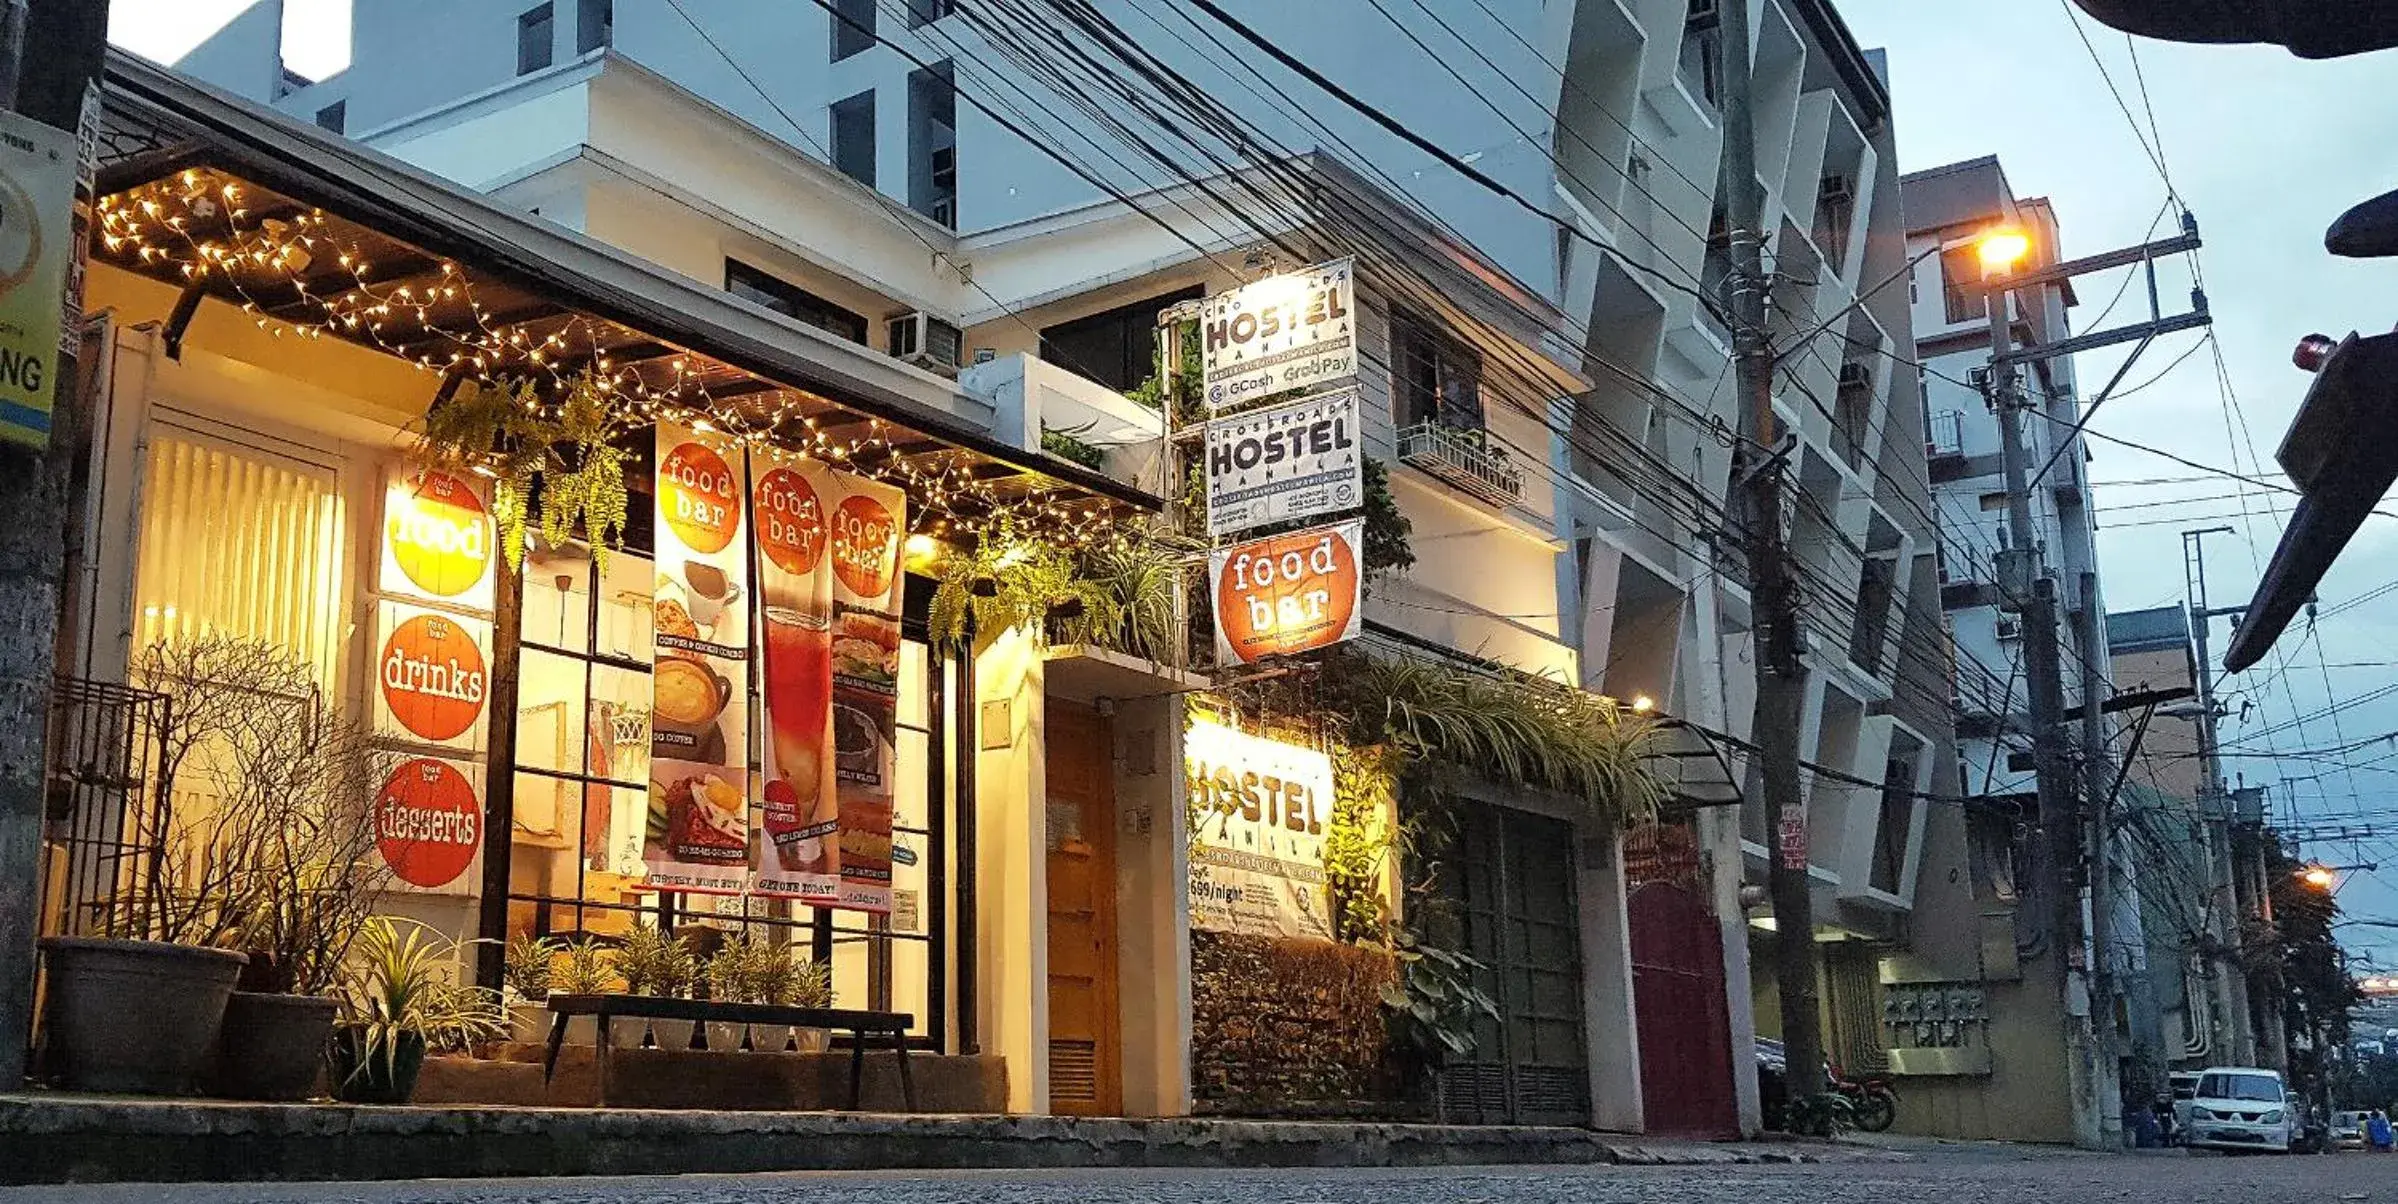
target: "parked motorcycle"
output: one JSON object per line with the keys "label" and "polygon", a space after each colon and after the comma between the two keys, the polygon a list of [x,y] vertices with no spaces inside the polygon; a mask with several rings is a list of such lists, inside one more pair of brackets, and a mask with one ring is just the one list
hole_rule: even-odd
{"label": "parked motorcycle", "polygon": [[1830,1089],[1850,1102],[1853,1126],[1864,1132],[1879,1133],[1887,1131],[1895,1121],[1896,1094],[1893,1082],[1888,1077],[1872,1076],[1854,1079],[1844,1076],[1836,1066],[1828,1068]]}

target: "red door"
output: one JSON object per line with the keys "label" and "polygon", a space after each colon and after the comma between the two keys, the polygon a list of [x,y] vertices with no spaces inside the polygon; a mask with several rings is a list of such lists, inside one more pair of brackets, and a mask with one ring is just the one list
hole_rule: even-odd
{"label": "red door", "polygon": [[1703,895],[1694,836],[1686,824],[1648,827],[1626,835],[1625,859],[1638,1043],[1646,1132],[1714,1138],[1738,1135],[1738,1114],[1733,1082],[1721,930]]}

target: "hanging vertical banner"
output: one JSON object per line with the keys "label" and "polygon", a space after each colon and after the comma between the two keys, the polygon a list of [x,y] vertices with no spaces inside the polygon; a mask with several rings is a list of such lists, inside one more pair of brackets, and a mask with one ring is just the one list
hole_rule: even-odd
{"label": "hanging vertical banner", "polygon": [[759,633],[763,656],[766,731],[763,783],[753,800],[753,822],[760,859],[753,885],[757,893],[833,903],[839,896],[838,797],[833,781],[832,730],[832,577],[826,553],[829,541],[828,498],[837,498],[837,489],[821,466],[791,464],[764,468],[756,477],[752,497],[758,556]]}
{"label": "hanging vertical banner", "polygon": [[1210,412],[1221,412],[1283,392],[1342,384],[1357,374],[1352,259],[1345,258],[1279,274],[1242,287],[1208,296],[1202,302],[1200,326],[1204,391]]}
{"label": "hanging vertical banner", "polygon": [[1362,620],[1362,519],[1232,546],[1210,553],[1210,578],[1219,665],[1250,664],[1264,657],[1317,650],[1355,638]]}
{"label": "hanging vertical banner", "polygon": [[62,346],[73,346],[76,326],[62,320],[62,304],[76,256],[76,198],[79,158],[76,137],[14,112],[0,112],[0,439],[38,448],[46,446],[50,436],[56,371]]}
{"label": "hanging vertical banner", "polygon": [[733,443],[661,421],[656,432],[654,642],[649,816],[642,850],[648,886],[658,890],[739,893],[748,886],[749,836],[747,773],[748,624],[745,460]]}
{"label": "hanging vertical banner", "polygon": [[838,818],[839,907],[876,912],[890,911],[893,807],[896,793],[897,702],[902,578],[900,552],[906,517],[903,491],[848,474],[830,474],[836,498],[832,501],[829,557],[834,605],[830,652],[833,682],[831,711]]}

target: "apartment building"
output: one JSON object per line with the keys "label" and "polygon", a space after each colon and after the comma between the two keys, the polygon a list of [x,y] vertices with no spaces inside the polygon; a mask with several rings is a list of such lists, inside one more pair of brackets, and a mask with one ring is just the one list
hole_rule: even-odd
{"label": "apartment building", "polygon": [[[1433,0],[1421,22],[1327,6],[1228,3],[1239,28],[1170,6],[1101,4],[1098,27],[1006,5],[1012,28],[938,0],[724,7],[673,0],[356,4],[348,69],[309,81],[282,68],[279,0],[261,0],[178,65],[201,79],[876,353],[1004,443],[1038,448],[1045,428],[1075,431],[1132,474],[1163,431],[1124,395],[1150,377],[1161,311],[1313,261],[1356,259],[1364,437],[1413,528],[1416,563],[1368,597],[1366,640],[1405,653],[1504,666],[1663,713],[1675,798],[1665,821],[1622,840],[1529,793],[1490,792],[1465,838],[1469,862],[1516,867],[1467,905],[1553,915],[1541,944],[1491,932],[1471,949],[1505,986],[1498,1047],[1472,1069],[1464,1116],[1721,1134],[1758,1125],[1750,1041],[1777,1026],[1754,892],[1773,842],[1747,759],[1755,661],[1742,553],[1726,521],[1741,405],[1728,387],[1715,10],[1706,0],[1493,7]],[[1964,862],[1956,793],[1930,433],[1911,369],[1924,311],[1892,286],[1911,254],[1883,73],[1825,0],[1774,0],[1751,17],[1780,371],[1775,404],[1806,602],[1810,842],[1832,1047],[1847,1067],[1890,1063],[1892,961],[1922,939],[1921,900]],[[983,1047],[1009,1060],[1008,1107],[1176,1115],[1213,1103],[1191,1074],[1188,947],[1162,937],[1118,958],[1123,1003],[1084,1033],[1036,953],[973,988]],[[992,885],[1033,899],[998,939],[1055,957],[1041,850],[1056,855],[1035,758]],[[1117,891],[1126,930],[1167,931],[1188,900],[1138,894],[1128,867]],[[1341,86],[1354,105],[1250,53],[1252,34]],[[1070,1054],[1112,1042],[1112,1085]],[[1162,835],[1139,854],[1176,865]]]}

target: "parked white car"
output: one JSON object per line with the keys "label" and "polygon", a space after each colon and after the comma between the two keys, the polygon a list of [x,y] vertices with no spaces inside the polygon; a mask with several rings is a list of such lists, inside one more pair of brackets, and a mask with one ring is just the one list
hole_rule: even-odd
{"label": "parked white car", "polygon": [[2370,1113],[2359,1110],[2348,1110],[2335,1113],[2330,1126],[2330,1139],[2339,1149],[2363,1149],[2366,1144],[2364,1127]]}
{"label": "parked white car", "polygon": [[2287,1088],[2281,1074],[2276,1070],[2250,1067],[2212,1067],[2202,1072],[2189,1104],[2189,1124],[2185,1142],[2190,1148],[2288,1153],[2298,1118],[2287,1100]]}

